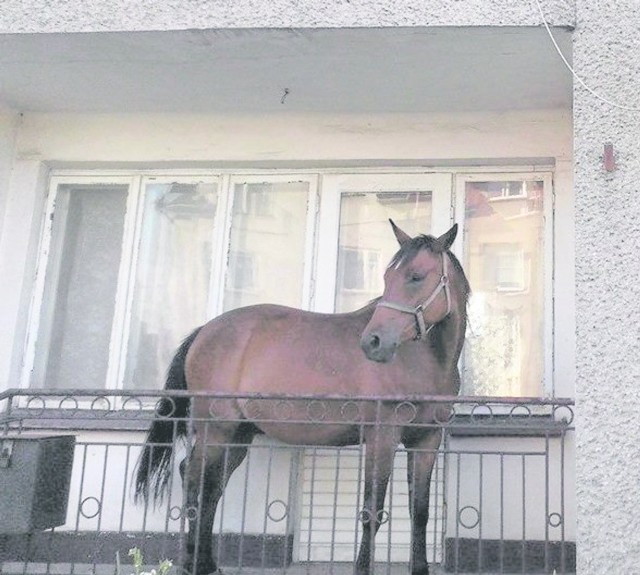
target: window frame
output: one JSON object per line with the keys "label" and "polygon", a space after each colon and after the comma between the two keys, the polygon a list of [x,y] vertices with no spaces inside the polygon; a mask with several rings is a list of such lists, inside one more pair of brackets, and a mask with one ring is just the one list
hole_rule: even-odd
{"label": "window frame", "polygon": [[[542,200],[543,233],[544,250],[543,259],[543,287],[544,291],[543,300],[543,341],[542,345],[543,363],[543,379],[540,390],[540,398],[555,397],[555,351],[554,328],[555,315],[554,311],[555,267],[555,222],[555,199],[553,173],[550,169],[546,170],[509,171],[496,169],[481,171],[474,170],[456,174],[454,185],[456,219],[464,224],[459,226],[458,235],[453,247],[453,252],[464,263],[464,255],[463,251],[464,241],[465,189],[467,183],[490,181],[538,180],[543,182]],[[507,201],[515,198],[497,198],[498,201]],[[462,365],[462,356],[459,364]]]}
{"label": "window frame", "polygon": [[[416,177],[428,176],[449,185],[449,197],[432,197],[432,224],[436,225],[435,234],[442,227],[464,217],[464,187],[466,182],[494,180],[534,179],[543,180],[544,256],[544,320],[543,337],[544,377],[539,397],[555,397],[554,332],[554,297],[555,283],[554,252],[555,248],[553,168],[531,166],[526,169],[512,167],[447,167],[431,170],[403,167],[391,168],[281,169],[231,170],[55,170],[50,176],[45,211],[43,215],[35,278],[29,317],[20,387],[32,390],[31,374],[35,363],[36,343],[44,301],[46,272],[52,252],[52,225],[59,185],[111,184],[129,186],[122,244],[123,250],[118,277],[114,315],[111,332],[108,374],[105,380],[104,392],[123,389],[126,352],[129,335],[129,321],[144,201],[144,182],[156,183],[216,181],[218,185],[218,199],[208,311],[212,317],[219,314],[222,307],[223,290],[211,286],[221,286],[228,267],[227,257],[233,211],[233,184],[238,183],[256,183],[284,181],[310,181],[307,221],[303,299],[306,308],[315,311],[333,311],[337,278],[338,237],[341,193],[337,182],[355,183],[351,191],[370,191],[362,189],[362,182],[378,182],[379,191],[386,191],[380,182],[392,178],[407,177],[408,181]],[[464,225],[452,249],[458,257],[462,257]],[[319,277],[332,276],[318,285]],[[411,192],[419,189],[414,184],[407,187]]]}

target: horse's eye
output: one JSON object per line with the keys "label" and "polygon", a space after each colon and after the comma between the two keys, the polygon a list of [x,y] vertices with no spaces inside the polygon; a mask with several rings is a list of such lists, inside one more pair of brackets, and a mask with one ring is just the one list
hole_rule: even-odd
{"label": "horse's eye", "polygon": [[409,276],[409,281],[412,283],[418,283],[424,280],[426,278],[422,275],[417,273],[414,273]]}

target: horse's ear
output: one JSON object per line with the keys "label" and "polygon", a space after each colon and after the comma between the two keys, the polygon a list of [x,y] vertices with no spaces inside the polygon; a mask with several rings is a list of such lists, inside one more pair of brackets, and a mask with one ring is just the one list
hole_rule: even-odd
{"label": "horse's ear", "polygon": [[394,223],[392,219],[388,219],[391,225],[396,238],[398,242],[401,246],[412,239],[411,237],[402,230]]}
{"label": "horse's ear", "polygon": [[439,237],[437,238],[437,242],[442,246],[442,250],[445,251],[449,250],[455,240],[457,233],[458,229],[458,225],[456,222],[449,230]]}

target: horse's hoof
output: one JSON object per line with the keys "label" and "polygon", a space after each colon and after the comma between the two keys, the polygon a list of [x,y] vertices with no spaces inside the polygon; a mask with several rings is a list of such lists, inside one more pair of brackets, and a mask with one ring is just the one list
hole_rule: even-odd
{"label": "horse's hoof", "polygon": [[429,575],[429,569],[428,565],[418,569],[412,569],[411,571],[411,575]]}

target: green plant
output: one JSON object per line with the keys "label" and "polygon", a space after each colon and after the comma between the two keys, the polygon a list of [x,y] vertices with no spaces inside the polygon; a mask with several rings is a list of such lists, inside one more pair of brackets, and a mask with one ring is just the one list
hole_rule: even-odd
{"label": "green plant", "polygon": [[[153,568],[149,571],[144,571],[144,559],[142,551],[139,548],[135,547],[129,550],[128,556],[132,557],[134,572],[130,575],[166,575],[173,565],[172,561],[165,559],[160,562],[157,568]],[[116,571],[117,575],[122,575],[119,551],[116,554]]]}

